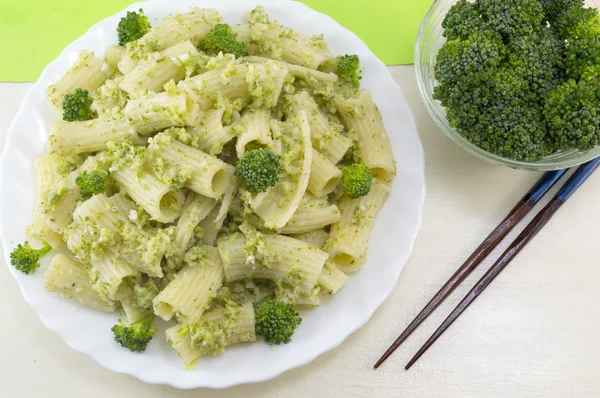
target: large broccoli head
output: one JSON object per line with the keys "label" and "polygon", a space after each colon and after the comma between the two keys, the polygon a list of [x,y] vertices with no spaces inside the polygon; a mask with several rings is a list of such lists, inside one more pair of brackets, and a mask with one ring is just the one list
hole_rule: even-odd
{"label": "large broccoli head", "polygon": [[88,197],[105,192],[109,185],[109,181],[108,176],[104,173],[100,171],[93,171],[89,172],[85,171],[80,175],[76,179],[76,185],[79,187],[81,195],[84,197]]}
{"label": "large broccoli head", "polygon": [[342,168],[343,178],[343,186],[345,194],[352,199],[356,199],[360,197],[365,196],[370,192],[373,177],[371,171],[367,165],[360,163],[356,163]]}
{"label": "large broccoli head", "polygon": [[257,335],[263,336],[266,342],[273,345],[285,344],[289,343],[296,328],[301,322],[301,318],[291,305],[286,303],[276,301],[271,298],[263,303],[256,313],[256,322],[255,329]]}
{"label": "large broccoli head", "polygon": [[30,245],[28,241],[23,244],[19,244],[10,254],[11,264],[16,267],[16,269],[26,274],[30,274],[34,272],[40,267],[39,259],[52,250],[52,247],[48,244],[44,242],[44,246],[40,249],[33,249]]}
{"label": "large broccoli head", "polygon": [[92,119],[95,117],[95,112],[90,109],[93,101],[88,90],[83,90],[78,88],[71,94],[66,94],[62,105],[63,111],[63,120],[68,121],[84,121]]}
{"label": "large broccoli head", "polygon": [[477,4],[479,8],[488,28],[500,33],[503,37],[508,38],[530,34],[540,29],[544,18],[542,6],[538,0],[479,0]]}
{"label": "large broccoli head", "polygon": [[461,81],[486,79],[490,75],[494,74],[506,57],[506,48],[501,37],[498,33],[487,30],[473,33],[468,39],[464,40],[459,39],[447,41],[438,52],[435,68],[435,76],[437,80],[444,84],[457,84]]}
{"label": "large broccoli head", "polygon": [[548,154],[546,139],[546,127],[544,123],[540,106],[534,99],[535,95],[530,92],[526,81],[511,69],[503,69],[485,81],[466,81],[461,84],[440,86],[436,90],[435,95],[445,107],[449,124],[468,140],[482,149],[500,156],[523,161],[537,161]]}
{"label": "large broccoli head", "polygon": [[128,43],[139,39],[145,35],[150,29],[151,25],[148,19],[144,14],[142,9],[139,9],[139,12],[127,12],[126,16],[121,19],[117,27],[118,41],[119,45],[123,46]]}
{"label": "large broccoli head", "polygon": [[549,94],[545,105],[544,112],[548,127],[548,132],[557,147],[565,150],[576,148],[583,151],[591,149],[600,143],[600,84],[597,80],[589,81],[582,80],[578,83],[573,80],[570,80]]}
{"label": "large broccoli head", "polygon": [[113,332],[115,341],[125,348],[133,352],[144,352],[157,330],[152,325],[154,315],[151,315],[143,319],[128,326],[124,325],[120,319],[119,323],[113,326],[110,330]]}
{"label": "large broccoli head", "polygon": [[235,176],[241,180],[249,191],[256,193],[265,191],[270,187],[275,185],[279,180],[279,175],[283,169],[280,156],[267,149],[257,149],[246,152],[242,158],[237,163],[235,169]]}
{"label": "large broccoli head", "polygon": [[232,29],[230,25],[224,24],[217,24],[205,37],[200,45],[201,49],[209,53],[216,54],[220,52],[232,54],[237,58],[248,55],[249,53],[246,44],[237,40],[237,34]]}
{"label": "large broccoli head", "polygon": [[482,30],[486,27],[480,15],[481,14],[476,4],[465,0],[460,0],[451,7],[442,23],[442,27],[444,28],[444,36],[449,40],[462,39],[466,39],[475,32]]}

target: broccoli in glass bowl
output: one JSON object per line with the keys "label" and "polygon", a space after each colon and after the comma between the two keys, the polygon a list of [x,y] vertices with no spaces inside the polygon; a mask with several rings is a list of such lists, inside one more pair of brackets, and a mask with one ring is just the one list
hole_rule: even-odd
{"label": "broccoli in glass bowl", "polygon": [[582,0],[438,0],[431,7],[420,28],[415,51],[415,64],[420,91],[429,112],[446,135],[467,151],[494,164],[529,170],[555,170],[579,165],[600,155],[600,15],[596,9],[586,7]]}

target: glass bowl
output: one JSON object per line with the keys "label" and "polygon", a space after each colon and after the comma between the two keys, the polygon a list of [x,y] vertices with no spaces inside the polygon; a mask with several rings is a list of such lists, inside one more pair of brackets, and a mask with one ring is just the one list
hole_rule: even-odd
{"label": "glass bowl", "polygon": [[582,152],[576,150],[555,153],[536,162],[529,162],[517,161],[490,153],[476,146],[464,138],[454,129],[449,125],[445,111],[440,102],[433,98],[433,92],[437,82],[434,76],[434,69],[437,53],[445,41],[441,24],[450,8],[458,0],[436,0],[425,17],[419,29],[415,50],[415,67],[419,89],[426,107],[432,117],[445,134],[458,145],[472,154],[494,164],[518,169],[538,171],[546,171],[567,168],[579,165],[600,156],[600,146],[588,151]]}

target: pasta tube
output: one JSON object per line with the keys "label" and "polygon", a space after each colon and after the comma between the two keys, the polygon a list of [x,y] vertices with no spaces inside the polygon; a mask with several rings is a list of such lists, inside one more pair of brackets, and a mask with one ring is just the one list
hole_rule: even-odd
{"label": "pasta tube", "polygon": [[78,88],[86,90],[94,90],[102,85],[108,79],[113,76],[114,72],[111,68],[100,59],[94,56],[94,54],[83,50],[75,62],[63,77],[54,84],[49,87],[47,92],[51,103],[57,108],[61,108],[65,95],[73,92]]}
{"label": "pasta tube", "polygon": [[393,178],[396,172],[396,167],[390,142],[389,137],[387,133],[380,113],[372,98],[371,92],[367,90],[363,90],[357,98],[352,98],[345,101],[339,106],[339,111],[343,121],[347,129],[355,131],[358,136],[358,144],[362,160],[371,170],[374,176],[386,182],[390,182]]}
{"label": "pasta tube", "polygon": [[139,205],[147,211],[153,219],[165,223],[169,223],[175,221],[180,215],[185,198],[181,190],[159,180],[153,173],[145,172],[138,172],[134,168],[125,167],[112,171],[111,175],[121,188],[125,192]]}
{"label": "pasta tube", "polygon": [[137,141],[141,141],[128,119],[118,114],[112,115],[103,115],[98,118],[87,121],[77,121],[73,122],[61,121],[55,122],[51,129],[50,142],[50,152],[67,153],[86,153],[102,151],[108,149],[108,142],[120,142],[130,137]]}
{"label": "pasta tube", "polygon": [[169,320],[175,315],[180,322],[191,323],[199,321],[201,316],[209,307],[210,302],[223,282],[223,265],[215,247],[205,246],[201,248],[193,248],[194,256],[186,255],[187,264],[179,271],[175,277],[153,300],[154,313],[165,320]]}
{"label": "pasta tube", "polygon": [[199,110],[197,105],[190,97],[183,93],[169,93],[165,92],[156,94],[149,93],[137,99],[129,101],[125,108],[125,114],[130,121],[136,132],[142,135],[147,135],[170,127],[191,125],[195,123],[200,116]]}
{"label": "pasta tube", "polygon": [[255,239],[249,238],[241,233],[237,232],[228,236],[221,237],[218,242],[219,252],[224,263],[225,281],[229,282],[248,278],[267,279],[284,282],[292,286],[299,286],[307,290],[312,289],[318,278],[328,257],[327,253],[309,244],[286,236],[274,234],[261,234],[257,236],[258,245],[254,254],[250,254],[248,247],[252,247]]}
{"label": "pasta tube", "polygon": [[268,110],[264,109],[260,110],[252,110],[245,112],[240,121],[240,132],[238,135],[236,145],[237,156],[241,159],[247,150],[247,147],[254,149],[261,147],[265,147],[275,152],[275,141],[274,141],[271,133],[270,122],[271,116]]}
{"label": "pasta tube", "polygon": [[342,178],[342,171],[332,163],[324,156],[313,148],[312,159],[311,172],[307,190],[317,197],[325,197],[335,190]]}
{"label": "pasta tube", "polygon": [[288,223],[279,231],[284,234],[295,234],[313,231],[335,223],[341,220],[341,215],[337,205],[330,205],[326,198],[317,198],[311,195],[306,195],[302,200],[298,208]]}
{"label": "pasta tube", "polygon": [[44,278],[45,287],[49,291],[59,293],[62,297],[76,300],[82,304],[92,308],[107,312],[115,311],[116,303],[105,296],[96,291],[93,287],[89,272],[89,267],[70,258],[63,254],[57,254],[53,258]]}
{"label": "pasta tube", "polygon": [[311,140],[314,148],[327,158],[334,165],[340,162],[346,153],[353,145],[353,141],[349,138],[332,129],[328,120],[319,110],[317,104],[308,92],[304,91],[292,96],[292,111],[295,113],[302,111],[307,112],[310,128]]}
{"label": "pasta tube", "polygon": [[186,187],[204,196],[215,199],[219,199],[223,196],[229,185],[231,178],[231,174],[227,164],[213,156],[208,155],[200,150],[190,147],[173,138],[169,135],[164,133],[156,136],[152,141],[150,148],[156,152],[158,156],[181,165],[182,167],[191,169],[191,176],[186,182]]}
{"label": "pasta tube", "polygon": [[[236,305],[224,307],[218,307],[204,314],[195,325],[179,324],[166,330],[167,340],[183,361],[189,367],[193,366],[198,358],[204,355],[220,353],[228,345],[244,342],[252,342],[256,340],[255,329],[255,317],[253,305],[250,301],[240,306]],[[207,340],[203,331],[209,331],[206,335],[211,337],[218,336],[217,340]]]}
{"label": "pasta tube", "polygon": [[335,265],[343,271],[349,273],[358,271],[365,261],[367,247],[374,220],[390,192],[390,187],[382,183],[375,183],[368,195],[357,199],[351,199],[347,197],[342,198],[338,204],[341,214],[341,220],[332,227],[325,249],[330,252],[330,257]]}

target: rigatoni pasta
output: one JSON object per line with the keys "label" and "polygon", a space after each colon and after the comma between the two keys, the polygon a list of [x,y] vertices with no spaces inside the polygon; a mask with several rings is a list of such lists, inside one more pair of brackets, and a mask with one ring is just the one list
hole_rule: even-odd
{"label": "rigatoni pasta", "polygon": [[370,167],[374,175],[385,181],[391,181],[396,172],[396,167],[389,139],[380,113],[377,107],[373,101],[371,93],[366,90],[359,93],[358,98],[351,98],[346,100],[340,105],[339,110],[341,116],[347,129],[355,132],[358,136],[358,147],[362,159],[366,165]]}
{"label": "rigatoni pasta", "polygon": [[209,308],[211,299],[216,295],[223,282],[223,265],[215,247],[205,247],[197,248],[186,256],[189,260],[185,266],[180,270],[174,278],[153,300],[154,312],[163,319],[168,320],[175,316],[180,322],[191,323],[198,322],[205,310]]}
{"label": "rigatoni pasta", "polygon": [[341,214],[341,220],[333,226],[325,248],[329,252],[334,264],[345,272],[357,272],[366,260],[366,249],[375,218],[390,193],[390,187],[382,183],[375,183],[368,195],[358,199],[343,198],[338,204]]}
{"label": "rigatoni pasta", "polygon": [[115,311],[116,303],[93,288],[92,281],[90,277],[90,267],[74,260],[63,254],[57,254],[53,258],[49,268],[45,275],[45,286],[47,290],[58,293],[63,297],[76,300],[82,304],[92,308],[107,312]]}
{"label": "rigatoni pasta", "polygon": [[75,91],[76,88],[91,90],[98,88],[109,78],[113,76],[114,72],[110,66],[97,57],[92,53],[83,50],[74,64],[64,76],[53,85],[48,88],[48,96],[52,104],[57,107],[61,107],[65,95]]}
{"label": "rigatoni pasta", "polygon": [[49,227],[42,215],[44,208],[42,205],[42,195],[50,189],[52,189],[57,182],[58,178],[56,170],[62,159],[61,156],[54,154],[49,154],[40,157],[35,161],[36,181],[36,206],[33,212],[32,220],[26,231],[28,236],[34,239],[46,242],[55,249],[61,246],[63,242],[61,235]]}
{"label": "rigatoni pasta", "polygon": [[188,146],[173,138],[167,134],[163,133],[158,135],[154,138],[150,148],[157,152],[158,156],[181,165],[190,169],[190,176],[186,183],[188,188],[200,194],[210,198],[219,199],[223,196],[229,185],[231,177],[230,170],[224,162],[197,149]]}
{"label": "rigatoni pasta", "polygon": [[50,140],[50,151],[64,154],[75,153],[91,153],[106,150],[109,142],[116,142],[131,139],[139,142],[139,138],[133,126],[128,119],[118,114],[111,114],[87,121],[78,121],[72,122],[58,121],[52,126]]}
{"label": "rigatoni pasta", "polygon": [[252,239],[241,233],[236,233],[218,241],[219,251],[224,263],[225,280],[229,282],[248,278],[269,279],[277,281],[282,281],[293,286],[300,286],[306,289],[311,289],[315,284],[328,257],[328,253],[302,241],[278,234],[262,234],[261,239],[264,239],[264,246],[268,248],[268,253],[257,248],[254,254],[248,254],[248,246]]}
{"label": "rigatoni pasta", "polygon": [[[84,50],[66,74],[47,90],[50,102],[58,108],[65,106],[65,115],[50,128],[49,152],[36,160],[37,196],[32,222],[26,230],[29,236],[56,249],[66,242],[65,254],[55,254],[45,276],[46,289],[96,310],[110,312],[120,309],[122,320],[112,328],[116,342],[133,351],[143,351],[156,331],[150,326],[156,317],[177,323],[166,330],[166,339],[189,368],[203,355],[218,354],[231,344],[255,341],[258,336],[273,344],[264,328],[268,305],[278,305],[295,315],[294,307],[318,307],[324,296],[336,294],[365,262],[368,241],[378,213],[390,192],[396,166],[384,123],[369,91],[358,88],[359,69],[354,70],[354,79],[341,71],[346,56],[331,55],[321,35],[311,37],[271,20],[260,6],[249,12],[243,25],[227,26],[217,10],[194,8],[188,12],[168,17],[126,41],[119,30],[119,45],[110,45],[102,58]],[[289,343],[288,329],[277,343]],[[145,339],[130,338],[143,329]],[[129,12],[128,18],[140,18],[144,15]]]}

